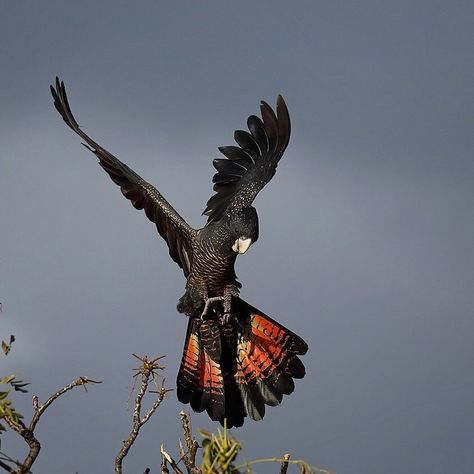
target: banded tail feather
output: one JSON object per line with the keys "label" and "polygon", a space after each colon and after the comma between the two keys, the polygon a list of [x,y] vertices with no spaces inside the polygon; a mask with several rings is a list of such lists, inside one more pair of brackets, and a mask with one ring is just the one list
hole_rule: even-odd
{"label": "banded tail feather", "polygon": [[275,406],[282,402],[283,395],[290,395],[294,389],[294,379],[303,378],[305,374],[305,368],[298,356],[307,353],[308,346],[301,338],[263,313],[239,298],[234,298],[232,306],[233,317],[227,323],[217,319],[202,320],[198,317],[189,319],[187,333],[181,365],[177,378],[177,389],[178,399],[183,403],[189,403],[194,411],[201,412],[206,410],[212,420],[218,421],[223,425],[226,417],[228,427],[243,425],[245,417],[260,421],[265,415],[265,405]]}

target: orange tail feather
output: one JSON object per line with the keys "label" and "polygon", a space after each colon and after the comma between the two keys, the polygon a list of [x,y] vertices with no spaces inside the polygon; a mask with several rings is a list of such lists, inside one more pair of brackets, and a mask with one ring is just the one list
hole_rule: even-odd
{"label": "orange tail feather", "polygon": [[189,322],[182,362],[177,378],[178,398],[182,403],[190,403],[194,410],[200,412],[207,410],[210,418],[223,424],[226,417],[228,427],[241,426],[247,416],[255,420],[261,420],[265,413],[265,405],[276,406],[282,401],[283,395],[289,395],[294,389],[293,379],[305,377],[305,369],[298,356],[306,353],[309,347],[301,338],[244,301],[237,298],[233,301],[232,309],[233,317],[226,323],[219,318],[202,321],[198,318],[191,318]]}

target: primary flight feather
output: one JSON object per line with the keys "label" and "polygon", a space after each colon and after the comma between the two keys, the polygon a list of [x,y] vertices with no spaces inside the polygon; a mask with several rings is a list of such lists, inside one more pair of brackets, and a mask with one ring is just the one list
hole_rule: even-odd
{"label": "primary flight feather", "polygon": [[258,216],[252,204],[259,191],[270,181],[289,142],[291,125],[287,108],[282,96],[277,97],[276,114],[267,103],[262,101],[260,106],[261,118],[251,114],[247,122],[249,131],[237,130],[233,135],[238,146],[227,146],[218,148],[225,158],[215,159],[213,164],[217,171],[213,178],[215,194],[210,198],[203,213],[209,218],[202,229],[192,229],[155,188],[81,130],[71,111],[63,82],[56,78],[55,86],[50,86],[55,106],[68,126],[84,140],[84,145],[97,156],[100,165],[109,175],[136,209],[143,209],[167,244],[171,258],[182,268],[186,279],[186,291],[179,301],[177,310],[189,317],[183,356],[177,379],[177,396],[182,403],[190,403],[195,412],[207,411],[211,419],[223,423],[226,418],[228,427],[241,426],[247,416],[255,420],[263,419],[266,405],[274,406],[280,403],[284,394],[289,395],[294,389],[293,378],[303,378],[305,369],[298,356],[306,353],[308,346],[301,338],[258,310],[239,298],[239,284],[234,269],[237,255],[245,253],[258,238]]}

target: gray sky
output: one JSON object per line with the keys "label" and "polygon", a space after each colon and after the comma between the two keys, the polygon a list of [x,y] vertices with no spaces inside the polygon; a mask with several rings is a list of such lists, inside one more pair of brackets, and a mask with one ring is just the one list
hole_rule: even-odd
{"label": "gray sky", "polygon": [[[41,2],[3,2],[0,20],[0,219],[0,266],[1,336],[17,335],[17,344],[1,367],[29,381],[41,400],[81,374],[105,381],[85,394],[79,390],[56,402],[37,429],[43,448],[34,472],[89,473],[112,472],[113,460],[129,428],[131,414],[126,408],[134,353],[166,356],[168,386],[173,387],[184,339],[186,319],[174,310],[185,281],[151,223],[126,200],[54,110],[48,88],[57,73],[66,82],[73,111],[86,131],[158,188],[193,226],[204,225],[200,213],[211,192],[211,159],[218,156],[217,146],[231,144],[234,128],[242,128],[248,115],[257,112],[260,98],[273,104],[278,93],[284,94],[292,117],[293,137],[276,176],[255,202],[260,216],[260,241],[236,264],[245,299],[304,337],[311,347],[304,359],[308,374],[279,408],[269,408],[263,423],[248,422],[234,433],[243,441],[248,458],[286,453],[339,473],[472,472],[474,428],[473,230],[473,4],[467,1],[255,2],[164,2],[86,1],[78,3],[46,0]],[[130,473],[158,465],[161,442],[174,451],[179,433],[177,412],[183,408],[172,393],[132,450],[125,465]],[[23,455],[23,446],[7,436],[1,449]],[[194,426],[215,429],[205,414],[193,416]],[[17,399],[19,408],[29,416],[31,394]]]}

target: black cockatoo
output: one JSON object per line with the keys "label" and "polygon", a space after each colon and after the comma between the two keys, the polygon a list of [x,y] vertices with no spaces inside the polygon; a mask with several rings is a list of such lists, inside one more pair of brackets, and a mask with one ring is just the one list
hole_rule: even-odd
{"label": "black cockatoo", "polygon": [[275,406],[280,403],[284,394],[288,395],[294,391],[294,378],[303,378],[305,369],[298,356],[307,353],[308,346],[301,338],[258,310],[239,298],[239,284],[234,269],[237,255],[245,253],[258,238],[258,216],[252,204],[259,191],[270,181],[288,144],[290,136],[290,120],[286,104],[280,95],[277,100],[276,114],[268,104],[262,101],[260,106],[261,118],[251,114],[247,122],[249,131],[237,130],[234,135],[237,146],[226,146],[218,148],[225,158],[213,160],[213,164],[217,171],[213,178],[215,193],[209,200],[203,214],[209,217],[203,229],[193,230],[154,187],[83,132],[72,115],[63,82],[56,78],[55,86],[50,86],[55,106],[68,126],[85,141],[85,146],[97,156],[100,165],[109,175],[136,209],[143,209],[169,247],[170,256],[182,269],[186,278],[186,290],[178,304],[178,311],[188,316],[188,325],[182,360],[177,379],[177,396],[182,403],[190,403],[195,412],[207,411],[211,419],[223,423],[226,418],[228,427],[241,426],[246,416],[258,421],[264,417],[265,405]]}

